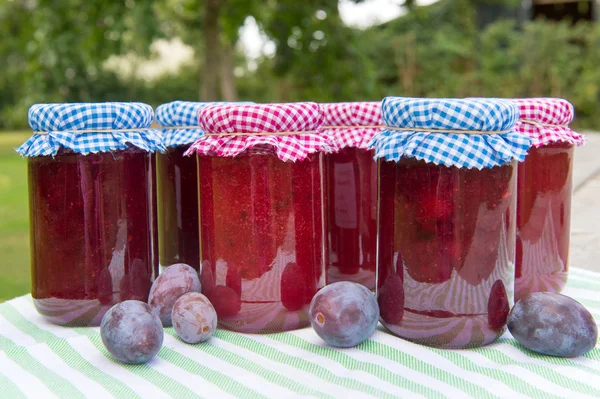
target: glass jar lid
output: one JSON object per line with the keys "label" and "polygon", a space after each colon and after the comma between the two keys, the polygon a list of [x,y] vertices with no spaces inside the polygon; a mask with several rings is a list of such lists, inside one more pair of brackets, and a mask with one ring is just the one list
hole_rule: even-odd
{"label": "glass jar lid", "polygon": [[108,102],[104,103],[70,103],[36,104],[29,109],[29,124],[34,133],[27,141],[17,149],[17,153],[27,157],[56,155],[60,149],[68,149],[74,152],[84,154],[115,151],[133,147],[149,152],[160,151],[164,150],[159,137],[150,128],[154,114],[151,106],[143,103],[129,103]]}
{"label": "glass jar lid", "polygon": [[198,123],[198,115],[200,110],[207,105],[212,103],[180,101],[173,101],[156,107],[156,120],[159,125],[166,129],[160,129],[159,133],[163,141],[164,146],[167,148],[190,144],[202,136],[203,132]]}
{"label": "glass jar lid", "polygon": [[501,166],[513,160],[523,161],[531,144],[528,138],[515,132],[515,125],[519,116],[518,107],[509,100],[476,98],[464,99],[436,99],[388,97],[382,101],[382,114],[385,126],[382,131],[373,138],[370,145],[375,148],[376,158],[383,158],[389,161],[398,161],[402,158],[413,158],[447,166],[455,166],[461,168],[478,168]]}
{"label": "glass jar lid", "polygon": [[220,104],[208,105],[201,110],[199,116],[199,124],[205,134],[194,143],[186,153],[188,155],[195,153],[214,156],[233,157],[246,153],[266,153],[273,154],[283,161],[292,161],[303,160],[310,154],[322,151],[327,153],[330,149],[327,138],[317,131],[323,122],[322,108],[317,104],[309,102],[297,103],[259,104]]}
{"label": "glass jar lid", "polygon": [[324,119],[322,130],[328,136],[335,151],[348,147],[364,149],[369,149],[369,144],[374,135],[380,131],[383,123],[381,113],[381,102],[341,102],[339,103],[325,103],[320,105],[323,109]]}
{"label": "glass jar lid", "polygon": [[531,139],[533,147],[538,147],[557,142],[565,142],[573,145],[580,146],[585,143],[585,136],[570,129],[568,125],[574,120],[574,108],[572,104],[566,100],[555,98],[532,98],[530,99],[512,99],[519,108],[520,112],[520,119],[516,126],[515,130],[520,133],[525,135]]}

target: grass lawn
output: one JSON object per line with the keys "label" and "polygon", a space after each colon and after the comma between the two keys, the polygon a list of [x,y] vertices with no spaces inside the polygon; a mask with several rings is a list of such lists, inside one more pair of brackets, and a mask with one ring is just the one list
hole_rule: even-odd
{"label": "grass lawn", "polygon": [[28,204],[26,160],[17,154],[13,149],[25,141],[31,133],[27,132],[0,132],[0,302],[30,292],[30,284]]}

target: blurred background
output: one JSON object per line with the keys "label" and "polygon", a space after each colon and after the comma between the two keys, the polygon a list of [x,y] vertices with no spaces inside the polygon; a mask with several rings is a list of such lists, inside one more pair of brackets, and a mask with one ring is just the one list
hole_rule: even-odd
{"label": "blurred background", "polygon": [[0,0],[0,301],[29,292],[29,253],[26,163],[13,149],[27,139],[27,108],[36,102],[142,101],[154,106],[174,100],[249,100],[258,102],[379,100],[386,95],[446,97],[483,96],[518,97],[552,96],[566,98],[576,106],[576,129],[600,129],[600,24],[600,0],[228,0]]}

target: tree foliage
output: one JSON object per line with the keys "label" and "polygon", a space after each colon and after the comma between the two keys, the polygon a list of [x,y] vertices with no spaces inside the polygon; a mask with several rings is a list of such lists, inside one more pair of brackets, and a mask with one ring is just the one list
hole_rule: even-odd
{"label": "tree foliage", "polygon": [[[600,126],[600,116],[595,113],[600,97],[600,29],[597,24],[539,21],[523,23],[512,19],[498,19],[498,15],[516,18],[520,0],[442,0],[430,6],[420,7],[413,1],[404,1],[409,13],[388,23],[363,31],[346,26],[339,15],[337,0],[155,0],[129,0],[114,2],[95,0],[0,0],[0,60],[4,61],[0,75],[0,126],[24,125],[27,107],[35,102],[96,101],[143,101],[154,105],[176,99],[197,100],[201,91],[204,100],[239,99],[263,102],[308,100],[321,101],[377,100],[387,95],[454,97],[471,96],[496,96],[505,97],[550,96],[565,97],[575,104],[580,125]],[[161,37],[180,38],[194,49],[194,63],[151,82],[133,77],[126,80],[101,67],[109,56],[131,52],[149,57],[151,42]],[[252,16],[264,35],[275,44],[276,52],[249,63],[239,48],[240,27]]]}

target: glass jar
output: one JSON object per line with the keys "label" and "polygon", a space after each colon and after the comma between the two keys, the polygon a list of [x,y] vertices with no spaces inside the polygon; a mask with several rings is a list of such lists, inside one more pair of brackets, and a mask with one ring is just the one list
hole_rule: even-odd
{"label": "glass jar", "polygon": [[377,164],[373,159],[373,151],[359,148],[347,147],[335,153],[325,155],[327,172],[327,197],[328,279],[328,283],[343,281],[351,281],[363,284],[371,290],[375,290],[376,252]]}
{"label": "glass jar", "polygon": [[375,290],[377,229],[376,221],[377,207],[377,164],[374,160],[374,152],[369,146],[374,135],[380,131],[381,123],[381,102],[341,102],[321,104],[325,118],[322,130],[330,140],[331,150],[325,155],[326,173],[326,244],[327,283],[350,281],[359,283],[371,290]]}
{"label": "glass jar", "polygon": [[199,272],[200,267],[199,246],[198,193],[198,178],[196,157],[185,155],[191,144],[204,134],[198,125],[198,113],[208,103],[183,101],[173,101],[156,107],[156,121],[160,126],[159,134],[166,151],[157,154],[156,166],[157,170],[157,188],[159,200],[158,227],[160,255],[160,269],[179,263],[187,264]]}
{"label": "glass jar", "polygon": [[296,329],[309,325],[308,307],[314,294],[324,286],[323,233],[323,206],[322,199],[323,169],[322,154],[313,154],[303,161],[283,162],[273,155],[252,153],[233,157],[198,155],[200,200],[202,279],[203,292],[218,310],[220,326],[234,331],[257,333]]}
{"label": "glass jar", "polygon": [[506,320],[512,301],[514,262],[515,206],[516,176],[516,161],[500,166],[481,170],[451,167],[407,159],[397,163],[380,161],[380,261],[378,281],[378,291],[382,323],[392,332],[406,339],[426,345],[444,348],[464,348],[484,345],[492,342],[504,333]]}
{"label": "glass jar", "polygon": [[518,180],[516,256],[515,301],[533,292],[560,292],[567,282],[570,231],[573,161],[574,147],[584,145],[586,137],[568,128],[574,117],[574,106],[564,99],[552,98],[511,99],[520,109],[520,119],[516,126],[516,131],[532,140],[532,147],[523,162],[519,164]]}
{"label": "glass jar", "polygon": [[209,298],[216,310],[220,327],[246,333],[278,332],[309,326],[308,308],[315,293],[325,285],[324,165],[323,154],[329,147],[327,139],[317,132],[323,120],[321,109],[317,103],[243,104],[209,104],[200,111],[199,122],[205,134],[192,145],[186,154],[197,154],[199,187],[200,246],[202,292]]}
{"label": "glass jar", "polygon": [[199,271],[200,264],[199,245],[198,194],[198,181],[196,156],[183,156],[189,146],[178,146],[166,149],[166,152],[157,154],[156,164],[159,205],[159,248],[161,268],[180,263],[184,263]]}
{"label": "glass jar", "polygon": [[534,292],[561,292],[567,281],[571,209],[572,183],[572,175],[574,144],[558,142],[531,148],[524,162],[520,163],[518,169],[517,228],[516,259],[515,301]]}
{"label": "glass jar", "polygon": [[28,157],[32,283],[32,297],[37,310],[50,321],[57,324],[82,326],[99,325],[103,314],[117,302],[130,299],[146,301],[151,284],[157,272],[157,260],[155,256],[155,219],[153,199],[153,173],[152,154],[135,148],[124,150],[84,155],[67,150],[60,151],[56,156]]}
{"label": "glass jar", "polygon": [[440,348],[470,348],[490,344],[505,332],[507,318],[514,299],[517,162],[524,160],[531,143],[530,139],[514,131],[519,115],[517,106],[509,100],[476,98],[462,99],[435,99],[388,97],[382,103],[382,114],[386,127],[372,139],[379,169],[377,292],[381,322],[392,334],[417,343]]}
{"label": "glass jar", "polygon": [[29,123],[34,133],[16,152],[27,158],[28,170],[32,299],[39,313],[52,323],[71,326],[97,326],[108,309],[118,302],[131,299],[146,301],[152,283],[158,272],[156,197],[154,152],[163,150],[160,140],[149,128],[154,116],[151,106],[141,103],[69,103],[65,104],[35,104],[29,110]]}

